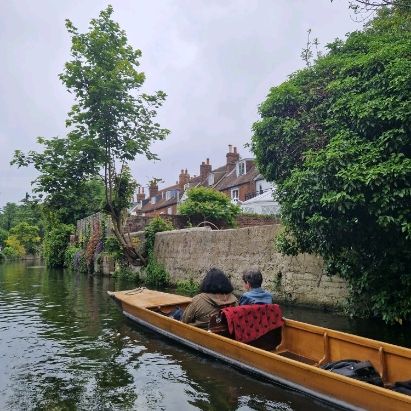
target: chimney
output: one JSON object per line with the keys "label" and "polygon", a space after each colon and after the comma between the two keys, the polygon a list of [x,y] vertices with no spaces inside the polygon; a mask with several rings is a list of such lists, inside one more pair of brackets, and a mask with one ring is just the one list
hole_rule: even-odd
{"label": "chimney", "polygon": [[182,168],[180,175],[179,173],[179,183],[178,181],[179,188],[182,192],[184,189],[184,185],[188,183],[190,179],[190,175],[188,174],[187,169],[183,170]]}
{"label": "chimney", "polygon": [[145,198],[144,187],[138,187],[138,192],[136,197],[137,201],[138,202],[142,202]]}
{"label": "chimney", "polygon": [[212,171],[212,167],[209,162],[209,158],[207,158],[205,163],[204,160],[200,166],[200,176],[202,180],[205,180],[211,172]]}
{"label": "chimney", "polygon": [[150,182],[149,189],[149,197],[151,198],[157,195],[159,190],[158,189],[158,185],[156,180],[154,178],[154,180]]}
{"label": "chimney", "polygon": [[232,171],[235,167],[236,163],[240,158],[239,154],[237,151],[237,147],[232,148],[234,147],[231,145],[229,145],[229,150],[227,154],[226,155],[227,162],[226,163],[226,172],[228,172]]}

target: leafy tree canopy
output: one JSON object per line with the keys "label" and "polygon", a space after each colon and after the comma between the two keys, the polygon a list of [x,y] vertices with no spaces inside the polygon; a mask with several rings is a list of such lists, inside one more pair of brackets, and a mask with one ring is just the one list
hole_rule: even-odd
{"label": "leafy tree canopy", "polygon": [[223,221],[232,227],[235,223],[235,219],[240,211],[240,207],[232,203],[226,195],[212,188],[204,187],[192,187],[187,193],[187,199],[180,205],[178,210],[180,214],[190,216],[201,216],[204,220],[219,221]]}
{"label": "leafy tree canopy", "polygon": [[329,54],[319,58],[313,66],[293,74],[288,81],[272,89],[260,108],[261,120],[253,125],[252,148],[256,156],[259,169],[268,180],[276,181],[286,232],[280,242],[281,249],[289,253],[305,252],[316,253],[324,258],[328,274],[338,273],[349,281],[352,293],[351,306],[357,314],[382,316],[387,322],[410,318],[411,308],[411,98],[411,28],[410,11],[394,7],[382,10],[362,31],[350,34],[345,42],[338,40],[328,46]]}
{"label": "leafy tree canopy", "polygon": [[15,226],[10,230],[10,234],[16,238],[25,249],[28,254],[34,254],[38,251],[38,247],[41,241],[39,233],[40,231],[38,226],[28,224],[27,222],[21,222]]}
{"label": "leafy tree canopy", "polygon": [[42,213],[40,205],[37,202],[31,201],[27,195],[25,199],[22,200],[22,204],[11,203],[9,202],[2,208],[0,210],[0,228],[8,231],[17,224],[21,222],[26,222],[32,225],[36,225],[41,226]]}

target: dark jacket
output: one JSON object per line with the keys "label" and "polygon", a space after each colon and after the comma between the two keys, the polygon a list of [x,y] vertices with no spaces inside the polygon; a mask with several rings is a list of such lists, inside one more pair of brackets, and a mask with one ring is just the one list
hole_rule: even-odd
{"label": "dark jacket", "polygon": [[225,306],[232,306],[237,305],[237,299],[232,293],[228,294],[217,294],[201,293],[193,297],[192,301],[185,309],[182,318],[183,323],[188,323],[205,328],[209,321],[210,317],[214,314],[218,313],[221,308]]}

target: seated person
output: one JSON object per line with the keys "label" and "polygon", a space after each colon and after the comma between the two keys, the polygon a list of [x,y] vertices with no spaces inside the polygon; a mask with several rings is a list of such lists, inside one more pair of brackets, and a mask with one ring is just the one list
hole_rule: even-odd
{"label": "seated person", "polygon": [[193,325],[205,328],[207,327],[209,320],[212,315],[217,313],[224,307],[237,305],[237,299],[232,292],[233,291],[233,287],[229,279],[220,269],[212,268],[207,273],[200,286],[200,294],[194,296],[191,303],[184,310],[181,320],[185,323],[189,323]]}
{"label": "seated person", "polygon": [[261,286],[263,280],[261,272],[258,270],[249,270],[244,272],[242,278],[244,282],[244,287],[247,291],[240,297],[239,305],[264,304],[273,304],[273,299],[272,294],[262,289]]}

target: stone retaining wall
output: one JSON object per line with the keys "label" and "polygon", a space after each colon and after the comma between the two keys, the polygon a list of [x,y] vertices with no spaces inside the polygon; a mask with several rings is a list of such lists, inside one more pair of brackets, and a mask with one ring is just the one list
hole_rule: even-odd
{"label": "stone retaining wall", "polygon": [[319,258],[305,253],[294,257],[283,256],[275,250],[274,239],[282,228],[279,224],[224,230],[212,230],[208,228],[196,228],[157,233],[154,251],[158,261],[164,264],[173,281],[192,279],[199,282],[210,267],[219,267],[230,276],[236,291],[242,292],[242,285],[241,274],[243,270],[255,267],[262,271],[264,278],[263,286],[274,294],[277,301],[311,305],[337,307],[344,302],[347,295],[347,285],[341,278],[323,276],[323,261]]}

